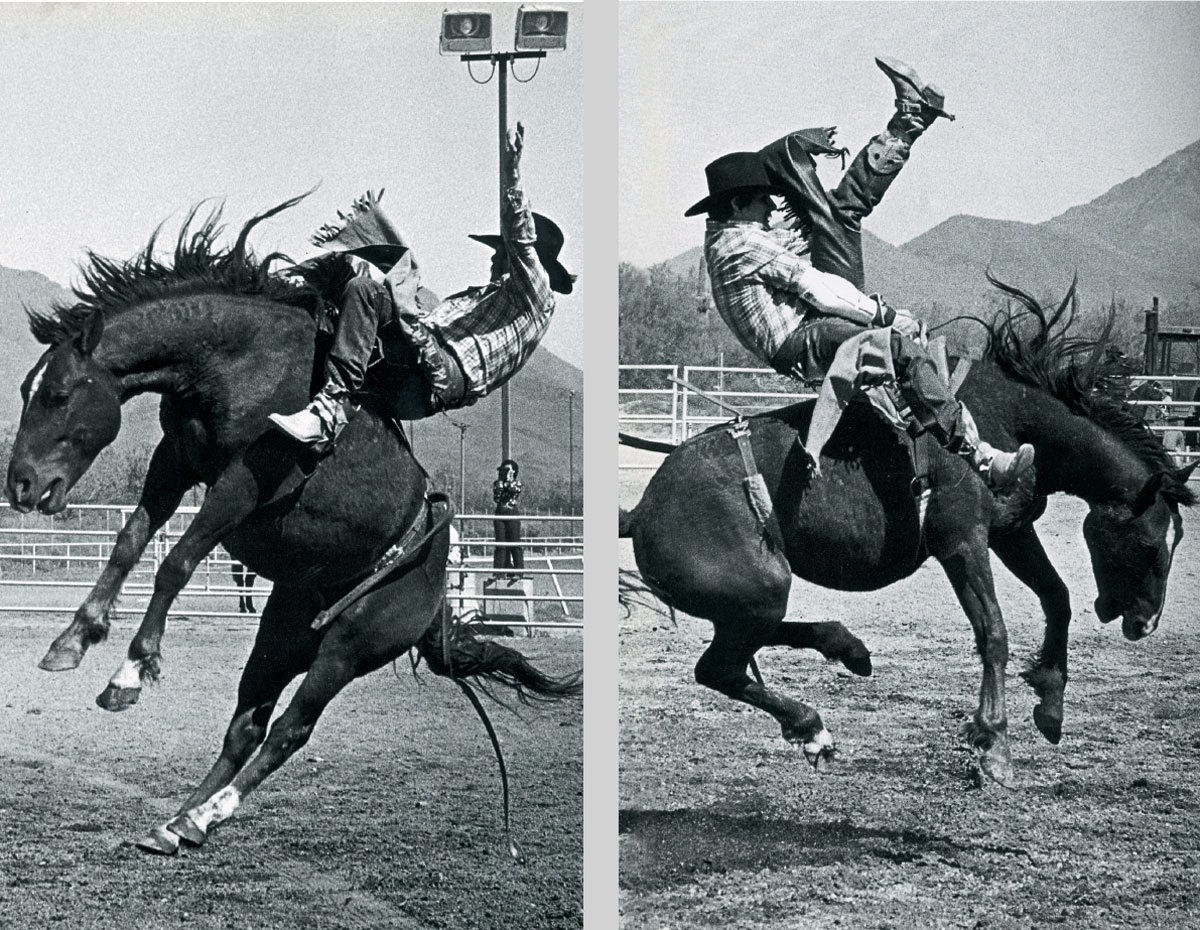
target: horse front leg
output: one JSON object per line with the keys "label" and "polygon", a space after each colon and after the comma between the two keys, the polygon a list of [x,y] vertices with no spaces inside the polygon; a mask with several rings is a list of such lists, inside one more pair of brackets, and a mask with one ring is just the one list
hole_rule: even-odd
{"label": "horse front leg", "polygon": [[140,559],[149,541],[177,509],[186,491],[192,484],[172,448],[163,440],[153,452],[139,502],[119,532],[109,559],[96,583],[66,629],[57,637],[39,665],[45,671],[63,671],[77,668],[89,646],[105,640],[110,626],[109,613],[129,573]]}
{"label": "horse front leg", "polygon": [[752,629],[738,629],[736,633],[723,626],[715,626],[713,640],[694,668],[696,681],[731,698],[761,709],[772,715],[781,725],[783,738],[794,745],[800,746],[806,759],[817,770],[833,757],[835,750],[834,741],[816,710],[800,702],[784,696],[751,679],[747,674],[747,667],[757,651],[770,638],[770,633],[764,629],[761,636],[755,636]]}
{"label": "horse front leg", "polygon": [[231,465],[210,490],[194,520],[165,558],[156,574],[153,594],[138,630],[131,641],[125,660],[96,701],[101,708],[114,711],[125,710],[137,703],[143,683],[156,681],[160,673],[161,643],[169,609],[178,594],[189,581],[197,566],[216,546],[218,542],[251,513],[257,505],[257,486],[253,477],[239,460]]}
{"label": "horse front leg", "polygon": [[1030,665],[1020,676],[1034,689],[1040,701],[1033,709],[1034,724],[1049,742],[1056,744],[1061,740],[1064,715],[1063,703],[1067,674],[1068,633],[1071,616],[1069,591],[1047,556],[1034,528],[1030,527],[1018,533],[998,536],[990,541],[991,548],[1009,570],[1038,596],[1045,618],[1045,627],[1042,647]]}
{"label": "horse front leg", "polygon": [[968,544],[939,559],[972,626],[983,668],[979,704],[971,722],[964,729],[964,734],[972,746],[980,751],[980,767],[983,773],[1004,787],[1014,787],[1014,775],[1007,735],[1007,718],[1005,704],[1005,678],[1008,655],[1007,632],[996,597],[986,546]]}

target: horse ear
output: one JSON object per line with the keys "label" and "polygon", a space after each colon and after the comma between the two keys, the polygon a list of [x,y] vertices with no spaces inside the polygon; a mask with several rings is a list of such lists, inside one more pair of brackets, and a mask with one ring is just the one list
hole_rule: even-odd
{"label": "horse ear", "polygon": [[1156,472],[1147,481],[1139,493],[1132,510],[1133,517],[1138,519],[1153,504],[1162,487],[1164,480],[1168,477],[1169,472]]}
{"label": "horse ear", "polygon": [[90,356],[98,345],[103,334],[104,326],[104,315],[99,312],[93,312],[88,319],[80,332],[75,338],[74,345],[83,355]]}

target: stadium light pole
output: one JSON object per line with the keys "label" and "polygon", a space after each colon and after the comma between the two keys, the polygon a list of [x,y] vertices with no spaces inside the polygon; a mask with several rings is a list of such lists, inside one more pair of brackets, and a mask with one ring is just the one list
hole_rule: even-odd
{"label": "stadium light pole", "polygon": [[460,502],[459,513],[462,514],[466,512],[465,458],[465,436],[466,430],[470,428],[470,424],[460,423],[454,421],[450,421],[452,425],[458,429],[460,433]]}
{"label": "stadium light pole", "polygon": [[568,438],[569,460],[569,491],[570,509],[571,515],[575,514],[575,504],[574,467],[574,440],[573,417],[573,403],[575,391],[568,391]]}
{"label": "stadium light pole", "polygon": [[[468,71],[472,62],[491,62],[494,75],[498,74],[499,174],[499,202],[501,222],[504,208],[503,171],[507,132],[507,75],[512,62],[518,59],[544,58],[549,50],[565,50],[568,12],[560,7],[524,5],[518,8],[514,43],[517,50],[506,52],[491,52],[492,18],[490,13],[471,10],[443,11],[440,54],[460,53],[460,60],[468,63]],[[501,386],[501,460],[511,459],[511,424],[509,383]],[[482,81],[471,78],[482,85],[490,82],[492,74]],[[529,79],[519,80],[524,84],[533,79]]]}

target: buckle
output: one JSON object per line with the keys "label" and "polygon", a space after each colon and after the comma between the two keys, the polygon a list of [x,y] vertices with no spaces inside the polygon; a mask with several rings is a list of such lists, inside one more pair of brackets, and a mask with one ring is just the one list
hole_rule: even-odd
{"label": "buckle", "polygon": [[906,115],[921,115],[923,108],[923,104],[909,101],[897,97],[895,104],[898,113]]}

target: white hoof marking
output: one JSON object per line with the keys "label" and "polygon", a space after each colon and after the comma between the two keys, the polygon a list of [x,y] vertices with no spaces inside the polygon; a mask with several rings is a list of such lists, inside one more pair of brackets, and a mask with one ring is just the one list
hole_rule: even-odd
{"label": "white hoof marking", "polygon": [[207,833],[210,827],[222,822],[232,815],[240,803],[240,793],[231,785],[214,794],[210,799],[188,813],[193,822],[203,831]]}
{"label": "white hoof marking", "polygon": [[110,680],[111,687],[121,689],[137,689],[141,687],[140,663],[130,658],[126,658],[119,669]]}

